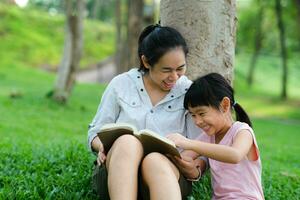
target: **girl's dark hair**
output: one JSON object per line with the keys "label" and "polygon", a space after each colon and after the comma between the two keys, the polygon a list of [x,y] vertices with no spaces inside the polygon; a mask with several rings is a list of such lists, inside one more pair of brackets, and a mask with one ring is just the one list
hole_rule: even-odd
{"label": "girl's dark hair", "polygon": [[140,67],[139,69],[145,72],[148,72],[148,69],[144,65],[141,58],[142,54],[146,57],[147,61],[151,67],[158,62],[159,59],[168,51],[177,47],[181,47],[185,55],[188,53],[188,48],[185,40],[179,32],[173,28],[165,26],[161,26],[158,24],[154,25],[150,25],[146,27],[141,33],[139,37],[138,44],[138,55],[140,62]]}
{"label": "girl's dark hair", "polygon": [[211,73],[196,79],[190,87],[185,95],[184,102],[184,106],[187,110],[189,106],[190,107],[203,106],[211,106],[217,109],[220,109],[220,104],[224,97],[228,97],[230,99],[230,103],[231,107],[235,110],[236,116],[236,120],[247,123],[252,128],[252,124],[249,117],[243,108],[239,104],[235,102],[234,95],[234,91],[233,89],[223,76],[217,73]]}

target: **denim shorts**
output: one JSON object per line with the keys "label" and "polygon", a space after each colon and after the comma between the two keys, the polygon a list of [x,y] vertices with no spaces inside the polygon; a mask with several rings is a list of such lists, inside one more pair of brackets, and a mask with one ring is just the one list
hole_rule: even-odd
{"label": "denim shorts", "polygon": [[[100,200],[110,200],[108,191],[107,176],[107,171],[105,166],[104,165],[98,166],[100,165],[95,165],[93,172],[92,179],[92,187],[94,192],[96,193]],[[179,183],[180,187],[182,196],[182,199],[185,199],[191,194],[192,190],[192,182],[187,180],[186,179],[186,178],[181,175],[180,174]],[[142,178],[140,173],[139,171],[138,190],[138,200],[150,200],[150,194],[148,188],[143,183]]]}

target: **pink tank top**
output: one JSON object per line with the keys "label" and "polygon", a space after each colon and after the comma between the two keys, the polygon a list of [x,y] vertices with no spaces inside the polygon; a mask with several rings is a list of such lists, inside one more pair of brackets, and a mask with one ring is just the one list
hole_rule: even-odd
{"label": "pink tank top", "polygon": [[[239,199],[243,199],[260,200],[264,199],[263,191],[261,184],[261,162],[258,147],[255,136],[251,127],[248,126],[248,124],[240,122],[235,122],[228,131],[220,142],[221,145],[231,146],[234,138],[239,131],[245,129],[250,131],[253,137],[253,138],[258,160],[254,161],[248,160],[246,156],[242,161],[237,164],[233,164],[221,162],[211,159],[209,159],[210,170],[211,174],[213,193],[212,200]],[[199,138],[199,140],[211,143],[215,143],[215,139],[214,136],[207,136],[206,134],[202,134]]]}

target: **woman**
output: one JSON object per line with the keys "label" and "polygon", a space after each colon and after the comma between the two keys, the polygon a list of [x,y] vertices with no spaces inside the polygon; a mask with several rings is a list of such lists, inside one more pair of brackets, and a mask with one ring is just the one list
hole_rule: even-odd
{"label": "woman", "polygon": [[184,38],[175,29],[158,25],[150,25],[144,29],[139,38],[138,54],[140,61],[140,68],[131,70],[115,77],[108,85],[103,95],[96,115],[90,126],[88,134],[88,143],[92,151],[96,152],[98,156],[93,178],[95,189],[102,198],[109,198],[104,189],[108,187],[110,199],[158,199],[182,199],[191,193],[191,183],[188,179],[196,179],[199,175],[199,166],[205,163],[198,159],[194,160],[190,157],[183,155],[183,159],[172,159],[173,163],[164,155],[157,153],[151,153],[144,156],[142,145],[134,136],[124,135],[116,140],[110,150],[107,153],[97,135],[101,126],[107,123],[122,122],[131,123],[139,129],[147,128],[165,136],[171,133],[180,133],[187,138],[194,138],[200,133],[200,129],[195,126],[183,106],[184,94],[192,82],[184,76],[186,69],[186,55],[188,51]]}

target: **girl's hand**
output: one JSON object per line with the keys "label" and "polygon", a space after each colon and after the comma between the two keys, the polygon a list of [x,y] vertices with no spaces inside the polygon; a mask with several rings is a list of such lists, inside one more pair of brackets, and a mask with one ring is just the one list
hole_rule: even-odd
{"label": "girl's hand", "polygon": [[175,134],[171,134],[167,136],[167,138],[174,142],[177,147],[185,149],[188,149],[189,145],[189,139],[186,138],[180,134],[176,133]]}

